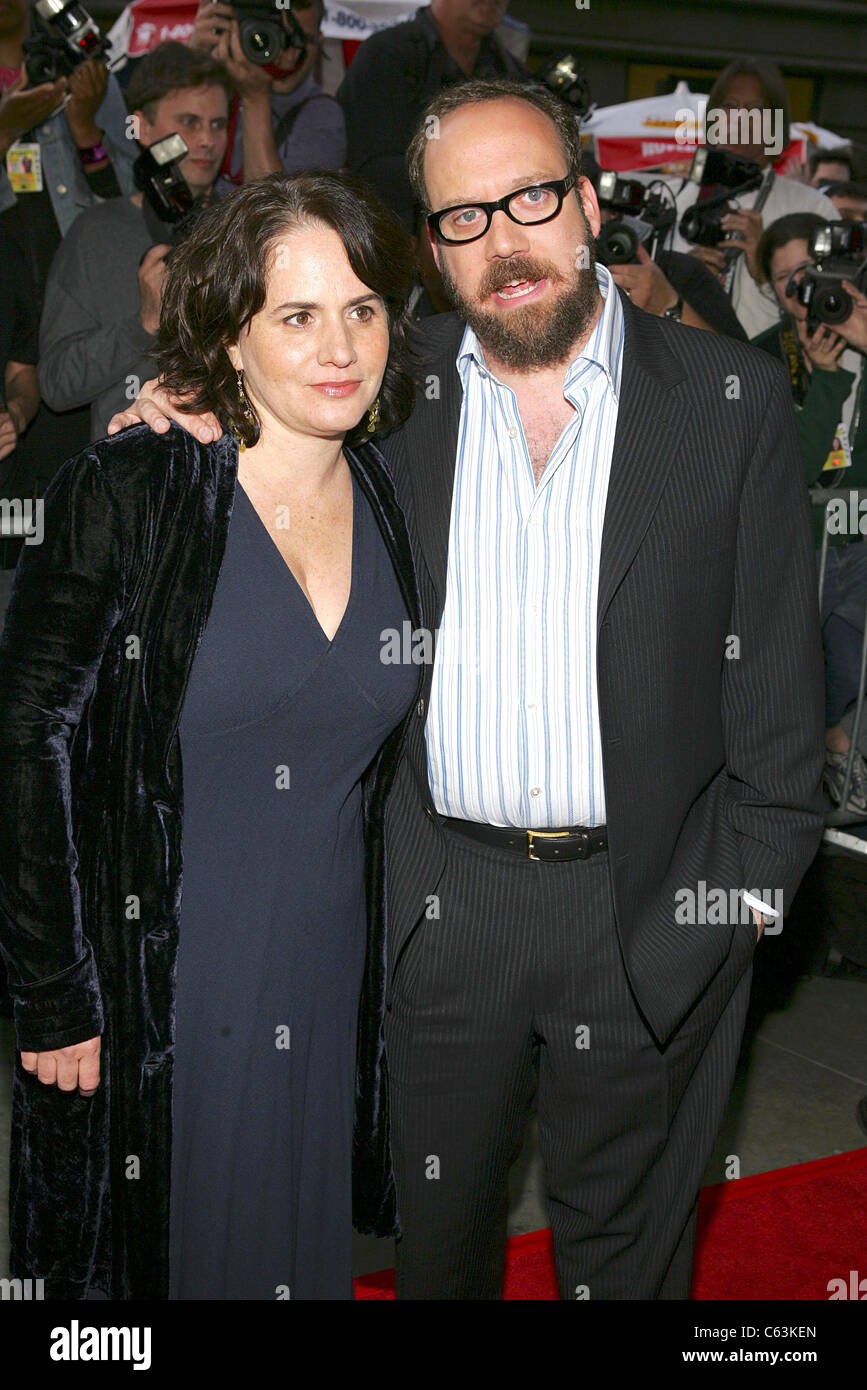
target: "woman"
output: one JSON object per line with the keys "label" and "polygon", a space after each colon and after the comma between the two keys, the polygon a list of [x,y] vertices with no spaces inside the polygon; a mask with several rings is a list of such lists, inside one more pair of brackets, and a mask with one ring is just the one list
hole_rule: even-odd
{"label": "woman", "polygon": [[[382,630],[420,621],[407,534],[372,434],[395,425],[411,408],[402,319],[413,266],[405,235],[387,212],[337,175],[269,176],[209,209],[171,260],[161,315],[159,368],[192,411],[212,409],[233,431],[204,446],[176,427],[160,438],[143,425],[101,442],[63,465],[46,500],[44,544],[27,549],[17,574],[0,654],[0,914],[22,1060],[14,1079],[11,1230],[14,1274],[45,1278],[48,1298],[350,1298],[350,1166],[354,1090],[365,1096],[378,1055],[378,1032],[368,1027],[381,983],[381,811],[420,670],[380,661]],[[360,993],[359,1075],[354,1070]]]}
{"label": "woman", "polygon": [[[798,213],[775,220],[763,232],[757,252],[763,275],[774,290],[781,312],[780,323],[753,339],[754,345],[780,358],[789,371],[804,469],[809,487],[867,487],[867,412],[864,405],[863,356],[853,352],[842,359],[852,332],[852,324],[807,326],[807,309],[797,298],[797,287],[811,261],[807,245],[812,232],[828,224],[816,214]],[[862,641],[867,593],[867,548],[860,534],[837,536],[830,533],[822,598],[823,639],[826,661],[826,716],[824,781],[832,801],[841,806],[851,745],[843,720],[857,699],[860,679]],[[867,764],[860,753],[855,753],[846,809],[854,814],[867,815]],[[820,556],[825,522],[824,508],[813,506],[815,541]]]}

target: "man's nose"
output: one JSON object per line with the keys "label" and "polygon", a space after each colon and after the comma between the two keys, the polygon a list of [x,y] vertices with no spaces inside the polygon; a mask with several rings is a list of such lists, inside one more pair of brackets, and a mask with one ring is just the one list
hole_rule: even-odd
{"label": "man's nose", "polygon": [[486,249],[491,257],[504,258],[517,254],[526,253],[530,246],[528,231],[524,225],[515,222],[500,209],[494,212],[486,237]]}

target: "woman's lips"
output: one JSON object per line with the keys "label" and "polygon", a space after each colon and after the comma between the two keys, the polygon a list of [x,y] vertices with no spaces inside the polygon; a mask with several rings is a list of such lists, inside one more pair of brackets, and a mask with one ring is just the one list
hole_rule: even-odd
{"label": "woman's lips", "polygon": [[355,392],[361,384],[360,380],[339,381],[312,383],[313,388],[330,397],[339,398],[348,396]]}

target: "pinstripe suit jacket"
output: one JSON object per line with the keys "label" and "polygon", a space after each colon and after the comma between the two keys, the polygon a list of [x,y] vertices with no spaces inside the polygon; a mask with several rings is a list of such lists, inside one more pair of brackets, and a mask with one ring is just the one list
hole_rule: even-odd
{"label": "pinstripe suit jacket", "polygon": [[[613,901],[625,968],[647,1024],[660,1045],[673,1033],[733,949],[743,953],[745,967],[757,940],[754,922],[694,923],[676,921],[677,890],[723,889],[780,892],[785,912],[821,840],[824,688],[811,522],[787,375],[771,357],[732,339],[648,316],[620,292],[625,318],[623,377],[601,549],[597,623],[598,687]],[[464,324],[451,313],[424,322],[416,407],[409,421],[384,444],[415,555],[424,626],[433,632],[439,627],[445,596],[451,503],[462,389],[455,362]],[[428,664],[386,811],[389,991],[415,933],[433,929],[425,916],[426,898],[437,891],[447,852],[428,786],[424,726],[433,670]]]}

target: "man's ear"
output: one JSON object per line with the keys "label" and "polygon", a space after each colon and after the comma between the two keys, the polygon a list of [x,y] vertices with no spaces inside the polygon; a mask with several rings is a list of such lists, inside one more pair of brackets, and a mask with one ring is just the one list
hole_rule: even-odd
{"label": "man's ear", "polygon": [[596,193],[592,183],[587,177],[582,175],[579,179],[576,190],[580,199],[584,214],[594,237],[598,236],[601,226],[601,216]]}
{"label": "man's ear", "polygon": [[431,250],[431,254],[437,268],[441,273],[441,245],[433,232],[427,223],[425,223],[425,233],[428,239]]}

